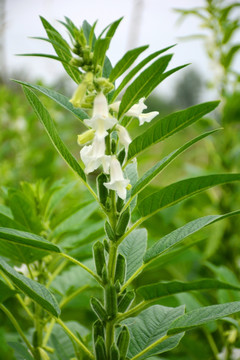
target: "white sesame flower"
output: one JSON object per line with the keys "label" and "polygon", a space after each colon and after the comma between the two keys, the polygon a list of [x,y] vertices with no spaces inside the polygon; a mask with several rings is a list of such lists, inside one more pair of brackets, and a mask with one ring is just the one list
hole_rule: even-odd
{"label": "white sesame flower", "polygon": [[87,126],[89,126],[96,131],[94,135],[100,139],[101,139],[107,136],[108,134],[107,130],[111,129],[117,122],[117,119],[110,117],[108,110],[108,105],[107,100],[103,93],[101,93],[96,96],[94,100],[93,111],[93,115],[91,119],[85,119],[84,122]]}
{"label": "white sesame flower", "polygon": [[[153,118],[159,114],[160,113],[156,111],[147,113],[143,113],[143,109],[144,110],[148,107],[144,104],[145,98],[141,98],[138,103],[139,104],[135,104],[124,114],[127,116],[131,117],[135,117],[139,119],[139,122],[140,126],[143,125],[144,122],[150,122]],[[118,112],[119,110],[120,105],[120,101],[117,101],[110,105],[110,107],[113,111]]]}
{"label": "white sesame flower", "polygon": [[125,127],[122,126],[118,124],[116,127],[118,134],[120,143],[125,147],[126,153],[127,154],[128,149],[130,142],[131,144],[131,139],[128,132]]}
{"label": "white sesame flower", "polygon": [[129,180],[124,178],[124,175],[120,164],[116,157],[117,156],[111,156],[110,167],[110,182],[104,184],[108,189],[116,191],[118,196],[125,201],[127,192],[126,188],[129,184]]}
{"label": "white sesame flower", "polygon": [[102,165],[105,173],[109,173],[110,160],[111,156],[109,156],[105,155],[105,140],[106,139],[102,138],[95,137],[91,145],[85,146],[81,149],[80,154],[82,160],[86,167],[85,168],[85,173],[88,174],[92,172]]}

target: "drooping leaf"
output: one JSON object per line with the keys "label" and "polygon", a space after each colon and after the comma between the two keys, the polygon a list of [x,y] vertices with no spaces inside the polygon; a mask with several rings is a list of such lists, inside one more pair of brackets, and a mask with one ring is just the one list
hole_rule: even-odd
{"label": "drooping leaf", "polygon": [[177,132],[185,128],[201,118],[208,113],[212,111],[216,108],[219,103],[217,100],[216,101],[204,103],[190,107],[184,110],[178,111],[167,116],[161,119],[154,124],[150,127],[142,134],[136,137],[131,143],[129,147],[128,156],[128,161],[134,157],[150,146],[159,142],[163,140]]}
{"label": "drooping leaf", "polygon": [[188,142],[176,150],[175,150],[161,160],[145,173],[137,182],[133,187],[131,193],[132,197],[133,196],[145,188],[162,170],[172,161],[179,155],[194,144],[204,138],[210,135],[219,130],[220,129],[216,129],[211,131],[210,131],[200,135],[192,140]]}
{"label": "drooping leaf", "polygon": [[6,274],[7,276],[16,287],[28,296],[34,301],[36,302],[42,307],[53,315],[58,317],[60,314],[60,310],[56,301],[56,300],[49,290],[48,290],[41,284],[22,275],[8,265],[4,260],[0,258],[0,270]]}
{"label": "drooping leaf", "polygon": [[240,174],[217,174],[213,175],[201,176],[198,177],[185,179],[178,182],[172,184],[156,192],[145,198],[139,203],[138,208],[142,216],[147,218],[157,212],[161,209],[171,206],[183,200],[196,194],[212,187],[230,182],[236,181],[240,181]]}
{"label": "drooping leaf", "polygon": [[235,215],[240,214],[240,210],[238,210],[233,212],[222,215],[211,215],[199,218],[190,222],[166,235],[156,243],[152,247],[148,249],[144,257],[144,262],[146,263],[159,256],[166,251],[171,248],[177,245],[186,238],[191,235],[200,230],[206,226],[223,219]]}
{"label": "drooping leaf", "polygon": [[152,302],[164,297],[179,293],[193,291],[199,291],[221,289],[225,289],[236,290],[240,291],[240,286],[235,286],[228,283],[213,279],[202,279],[197,281],[187,282],[175,281],[165,282],[161,282],[143,286],[137,289],[137,293],[142,296],[143,299],[147,302]]}
{"label": "drooping leaf", "polygon": [[170,335],[180,333],[205,324],[209,322],[217,320],[236,313],[240,312],[240,301],[235,301],[237,302],[232,302],[224,304],[214,305],[199,308],[191,311],[181,316],[173,322],[168,330],[167,334]]}
{"label": "drooping leaf", "polygon": [[75,158],[70,152],[59,136],[53,121],[50,116],[48,112],[34,93],[30,90],[27,87],[23,86],[24,91],[28,100],[33,108],[37,116],[44,126],[47,132],[50,139],[55,147],[66,162],[72,169],[76,173],[81,177],[83,181],[86,181],[86,176],[80,165]]}
{"label": "drooping leaf", "polygon": [[[70,63],[72,56],[70,51],[69,46],[59,33],[47,20],[42,17],[40,17],[40,18],[45,29],[49,39],[55,41],[60,42],[61,46],[62,46],[66,49],[65,50],[69,52],[69,55],[62,51],[61,48],[56,45],[53,44],[54,49],[58,56],[66,61]],[[79,71],[68,64],[64,62],[62,64],[69,76],[78,84],[80,81],[80,73]]]}
{"label": "drooping leaf", "polygon": [[69,111],[74,115],[80,120],[83,120],[89,118],[88,114],[83,111],[82,109],[76,108],[71,104],[68,98],[61,94],[53,90],[44,87],[39,85],[35,85],[25,82],[17,80],[14,80],[15,82],[20,84],[38,91],[42,93],[48,97],[53,100],[61,106]]}
{"label": "drooping leaf", "polygon": [[6,283],[1,280],[0,281],[0,304],[2,303],[9,298],[16,294],[16,291],[10,288]]}
{"label": "drooping leaf", "polygon": [[[144,351],[144,353],[137,359],[145,359],[149,356],[159,354],[172,349],[177,346],[184,334],[180,334],[164,341],[159,344],[157,343],[167,332],[171,323],[184,313],[184,306],[173,308],[155,305],[142,312],[136,317],[127,319],[122,322],[127,325],[130,333],[130,342],[128,352],[128,357],[131,358]],[[147,352],[148,346],[150,348]]]}
{"label": "drooping leaf", "polygon": [[117,88],[114,93],[111,101],[114,101],[118,95],[121,91],[132,78],[149,62],[162,53],[173,47],[175,45],[171,45],[173,46],[170,46],[161,50],[155,52],[150,55],[143,60],[128,73]]}
{"label": "drooping leaf", "polygon": [[110,74],[109,79],[112,83],[113,82],[118,78],[129,68],[142,52],[146,50],[149,46],[147,44],[146,46],[142,46],[128,51],[117,63],[112,70]]}
{"label": "drooping leaf", "polygon": [[126,280],[128,280],[136,271],[142,264],[143,262],[143,257],[146,250],[147,244],[147,233],[146,229],[137,229],[139,230],[135,230],[128,235],[120,245],[119,248],[120,253],[124,255],[126,260],[127,267],[126,272]]}
{"label": "drooping leaf", "polygon": [[30,233],[9,228],[4,228],[0,227],[0,239],[3,240],[24,246],[33,247],[33,248],[57,253],[61,252],[61,249],[56,245],[44,239],[43,237]]}
{"label": "drooping leaf", "polygon": [[166,68],[172,57],[172,55],[167,55],[158,59],[139,75],[127,89],[122,99],[119,110],[119,118],[124,114],[135,104],[142,98],[144,97],[146,98],[154,89],[158,85],[162,79],[162,74]]}

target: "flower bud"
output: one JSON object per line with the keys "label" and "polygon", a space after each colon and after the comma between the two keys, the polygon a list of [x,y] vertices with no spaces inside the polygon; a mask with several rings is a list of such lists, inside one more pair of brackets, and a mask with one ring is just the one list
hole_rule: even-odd
{"label": "flower bud", "polygon": [[90,129],[79,135],[78,134],[77,141],[79,145],[84,145],[90,141],[92,141],[94,137],[95,131],[94,129]]}

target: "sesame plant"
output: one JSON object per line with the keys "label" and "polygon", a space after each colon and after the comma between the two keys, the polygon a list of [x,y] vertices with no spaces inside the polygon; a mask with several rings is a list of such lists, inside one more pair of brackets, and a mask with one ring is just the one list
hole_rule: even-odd
{"label": "sesame plant", "polygon": [[[187,331],[219,319],[225,318],[240,311],[240,301],[204,306],[185,313],[185,306],[172,307],[161,304],[163,298],[185,292],[221,289],[240,291],[240,286],[210,278],[199,279],[191,282],[169,281],[151,281],[151,267],[181,247],[190,246],[183,240],[209,225],[238,214],[240,210],[197,218],[165,235],[151,246],[147,245],[147,230],[142,226],[145,221],[159,212],[212,187],[240,180],[240,173],[226,173],[201,176],[176,181],[152,193],[146,192],[149,184],[179,155],[219,129],[208,130],[170,153],[138,177],[137,157],[145,150],[193,124],[218,106],[218,101],[205,102],[160,118],[157,112],[146,112],[145,100],[162,81],[187,65],[166,70],[173,54],[165,54],[172,46],[152,53],[133,65],[148,46],[144,46],[128,51],[113,67],[106,53],[112,39],[122,19],[113,22],[96,37],[95,33],[96,21],[92,26],[85,20],[79,29],[67,18],[62,23],[69,33],[69,43],[45,19],[41,18],[48,37],[41,39],[52,44],[57,55],[35,54],[27,55],[47,57],[61,62],[66,72],[76,84],[76,89],[71,99],[53,90],[21,81],[25,95],[56,149],[84,186],[88,194],[85,202],[81,203],[81,197],[74,199],[78,204],[77,211],[70,207],[57,222],[53,210],[58,208],[65,193],[75,191],[73,185],[56,184],[52,186],[22,184],[22,190],[5,190],[9,206],[1,207],[0,250],[0,308],[19,334],[20,340],[9,343],[18,358],[42,360],[49,359],[89,359],[104,360],[145,359],[175,349]],[[76,159],[61,138],[54,121],[38,97],[39,91],[67,110],[87,128],[80,135],[72,134],[80,146],[80,157]],[[87,298],[90,302],[80,311],[89,313],[89,327],[84,327],[77,320],[81,314],[74,314],[74,326],[63,319],[61,309],[76,297],[79,303]],[[7,301],[13,296],[19,305],[26,314],[30,326],[25,330]],[[149,283],[138,287],[135,281],[147,269],[150,274]],[[128,124],[135,122],[137,135],[128,131]],[[83,256],[82,243],[90,246],[90,254]],[[84,293],[91,288],[91,297],[84,297]],[[64,280],[61,292],[58,279]],[[73,272],[69,264],[74,264]]]}

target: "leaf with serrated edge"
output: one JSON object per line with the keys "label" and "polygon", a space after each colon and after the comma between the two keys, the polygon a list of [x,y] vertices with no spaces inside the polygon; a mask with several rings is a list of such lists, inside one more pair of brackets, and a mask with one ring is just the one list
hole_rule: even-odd
{"label": "leaf with serrated edge", "polygon": [[[140,313],[138,316],[124,320],[123,323],[128,327],[130,334],[130,342],[128,352],[128,357],[131,358],[142,352],[144,350],[149,346],[154,344],[158,340],[164,336],[169,328],[170,325],[173,321],[184,313],[184,306],[182,306],[175,308],[166,307],[158,305],[155,305]],[[157,345],[143,355],[137,359],[146,359],[146,357],[168,351],[172,349],[177,346],[183,335],[182,333],[177,336],[175,336],[162,342],[162,343]]]}
{"label": "leaf with serrated edge", "polygon": [[188,109],[178,111],[167,116],[159,120],[154,124],[147,129],[144,133],[138,136],[133,140],[129,146],[128,157],[128,161],[134,157],[150,146],[159,142],[169,137],[175,133],[183,129],[192,124],[201,118],[208,113],[212,111],[216,108],[219,103],[219,101],[210,102],[204,103],[187,108]]}
{"label": "leaf with serrated edge", "polygon": [[191,329],[205,324],[209,322],[217,320],[236,313],[240,312],[240,301],[235,301],[237,302],[232,302],[223,304],[207,306],[208,307],[202,307],[191,311],[181,316],[173,322],[168,330],[167,334],[172,335],[186,331]]}
{"label": "leaf with serrated edge", "polygon": [[57,317],[60,315],[60,310],[55,298],[43,285],[20,274],[15,270],[8,265],[4,260],[0,258],[0,268],[2,272],[4,272],[14,285],[19,289],[42,307],[53,315]]}
{"label": "leaf with serrated edge", "polygon": [[211,215],[199,218],[190,222],[166,235],[156,243],[152,247],[148,249],[144,257],[144,262],[147,263],[152,260],[159,256],[171,248],[177,245],[186,238],[191,235],[200,230],[206,226],[223,219],[232,216],[240,214],[240,210],[232,212],[222,215]]}
{"label": "leaf with serrated edge", "polygon": [[192,196],[203,191],[215,186],[231,182],[240,180],[240,174],[215,174],[213,175],[202,176],[191,178],[185,179],[178,182],[172,184],[150,195],[145,198],[138,204],[138,208],[142,216],[147,218],[157,212],[161,209],[171,206]]}
{"label": "leaf with serrated edge", "polygon": [[70,152],[59,136],[53,121],[45,107],[42,104],[36,95],[30,90],[27,87],[23,86],[24,91],[29,102],[33,108],[40,121],[41,121],[45,128],[53,144],[59,153],[70,167],[71,167],[73,171],[79,175],[86,182],[86,177],[84,172],[80,165],[75,158]]}

